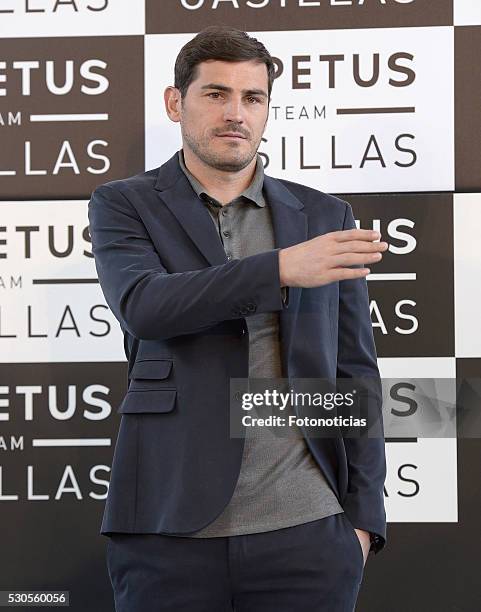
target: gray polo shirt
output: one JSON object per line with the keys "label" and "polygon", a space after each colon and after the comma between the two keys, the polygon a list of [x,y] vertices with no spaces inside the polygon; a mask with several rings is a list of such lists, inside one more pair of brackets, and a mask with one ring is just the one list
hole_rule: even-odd
{"label": "gray polo shirt", "polygon": [[[300,428],[291,429],[289,436],[278,436],[267,427],[246,427],[246,437],[240,473],[232,498],[219,516],[207,526],[187,537],[219,537],[261,532],[297,525],[342,512],[342,507],[308,448]],[[208,194],[200,182],[187,170],[181,149],[178,154],[180,164],[199,200],[199,205],[206,205],[224,248],[228,259],[245,257],[275,248],[270,208],[263,194],[264,171],[261,157],[257,155],[256,169],[252,182],[238,197],[223,206]],[[252,314],[245,318],[249,334],[249,378],[282,378],[278,312]],[[283,412],[284,417],[295,413],[288,406]],[[289,302],[286,290],[283,294],[284,303]]]}

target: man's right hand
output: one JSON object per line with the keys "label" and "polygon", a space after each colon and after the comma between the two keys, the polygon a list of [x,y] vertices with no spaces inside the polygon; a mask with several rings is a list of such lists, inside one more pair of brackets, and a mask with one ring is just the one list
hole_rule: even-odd
{"label": "man's right hand", "polygon": [[349,268],[348,266],[360,264],[371,264],[379,262],[382,258],[382,252],[388,249],[387,242],[373,242],[381,237],[379,232],[362,229],[347,229],[328,233],[298,244],[279,250],[279,269],[281,286],[302,287],[307,288],[320,286],[342,280],[364,277],[370,272],[370,268]]}

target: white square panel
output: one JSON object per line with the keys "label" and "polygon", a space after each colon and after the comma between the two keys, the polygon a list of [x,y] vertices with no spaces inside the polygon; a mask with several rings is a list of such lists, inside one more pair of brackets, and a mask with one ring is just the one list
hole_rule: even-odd
{"label": "white square panel", "polygon": [[454,195],[454,276],[455,298],[455,345],[456,357],[481,357],[481,326],[480,322],[481,300],[481,259],[480,240],[481,218],[481,193],[462,193]]}
{"label": "white square panel", "polygon": [[481,2],[478,0],[453,0],[454,18],[454,25],[458,26],[465,25],[474,25],[481,24]]}
{"label": "white square panel", "polygon": [[[254,32],[254,36],[264,43],[283,71],[273,84],[269,121],[259,150],[268,159],[267,174],[305,184],[329,193],[345,193],[435,191],[451,191],[454,187],[454,80],[453,72],[454,30],[452,26],[388,28],[349,30]],[[175,59],[182,46],[193,38],[193,34],[159,34],[145,36],[145,80],[146,168],[150,169],[164,162],[181,143],[179,126],[168,119],[164,110],[163,91],[167,85],[173,85]],[[327,55],[339,55],[342,59],[328,63]],[[294,87],[294,82],[308,87]]]}
{"label": "white square panel", "polygon": [[[386,443],[386,452],[387,474],[385,486],[387,495],[385,499],[386,513],[388,522],[458,522],[457,471],[457,439],[453,437],[425,438],[418,437],[417,441],[394,441]],[[456,362],[454,358],[380,358],[378,364],[382,378],[412,379],[423,378],[455,379]]]}
{"label": "white square panel", "polygon": [[52,0],[0,0],[0,38],[47,37],[145,34],[145,7],[144,0],[115,1],[103,0],[77,0],[70,2],[59,2]]}
{"label": "white square panel", "polygon": [[99,285],[87,229],[89,224],[87,201],[21,201],[23,202],[0,202],[0,214],[5,231],[0,232],[0,238],[6,242],[0,244],[1,265],[0,276],[3,296],[0,311],[0,327],[2,335],[2,350],[0,360],[5,363],[37,362],[124,361],[123,338],[120,326],[107,305]]}

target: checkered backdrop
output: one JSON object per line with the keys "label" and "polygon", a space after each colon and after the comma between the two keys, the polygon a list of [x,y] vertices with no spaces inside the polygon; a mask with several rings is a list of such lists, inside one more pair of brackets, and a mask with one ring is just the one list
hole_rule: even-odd
{"label": "checkered backdrop", "polygon": [[[226,23],[242,28],[262,40],[275,58],[277,69],[269,121],[260,149],[267,173],[335,194],[351,202],[359,227],[380,229],[390,249],[368,278],[373,326],[382,377],[399,379],[424,378],[477,379],[481,362],[481,332],[478,321],[480,257],[477,251],[481,218],[481,3],[476,0],[267,0],[2,0],[0,8],[0,473],[0,589],[69,590],[71,610],[113,611],[100,525],[119,420],[116,410],[126,390],[126,365],[120,329],[104,299],[97,280],[88,231],[87,202],[96,185],[161,165],[181,144],[178,126],[168,121],[163,110],[162,90],[173,81],[173,63],[182,45],[207,24]],[[481,442],[466,430],[455,438],[387,439],[388,474],[385,491],[389,539],[386,549],[367,563],[358,611],[475,611],[481,604],[478,576]],[[480,410],[473,395],[472,409]]]}

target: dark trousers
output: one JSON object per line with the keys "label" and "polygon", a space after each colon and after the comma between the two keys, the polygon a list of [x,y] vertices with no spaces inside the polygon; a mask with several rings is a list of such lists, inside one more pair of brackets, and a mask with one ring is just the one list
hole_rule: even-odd
{"label": "dark trousers", "polygon": [[363,554],[357,534],[345,514],[341,513],[295,526],[261,533],[213,538],[191,538],[153,534],[111,534],[107,546],[107,565],[114,592],[116,612],[228,612],[353,612],[363,574]]}

